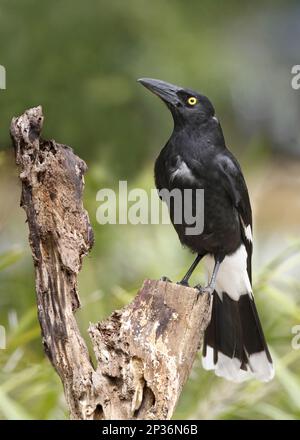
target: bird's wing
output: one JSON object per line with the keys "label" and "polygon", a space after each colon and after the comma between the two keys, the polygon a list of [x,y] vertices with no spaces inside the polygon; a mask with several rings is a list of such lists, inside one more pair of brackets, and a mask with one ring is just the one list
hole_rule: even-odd
{"label": "bird's wing", "polygon": [[169,143],[169,141],[161,151],[155,162],[154,170],[155,182],[156,188],[157,188],[160,199],[162,199],[160,192],[163,189],[169,189],[169,182],[167,177],[168,175],[166,168],[167,160],[167,150]]}
{"label": "bird's wing", "polygon": [[232,154],[227,149],[226,153],[219,154],[216,158],[217,166],[221,176],[222,176],[221,183],[229,196],[238,212],[240,220],[243,242],[246,248],[248,257],[247,260],[247,268],[250,281],[251,283],[251,272],[252,242],[252,211],[247,187],[239,164]]}

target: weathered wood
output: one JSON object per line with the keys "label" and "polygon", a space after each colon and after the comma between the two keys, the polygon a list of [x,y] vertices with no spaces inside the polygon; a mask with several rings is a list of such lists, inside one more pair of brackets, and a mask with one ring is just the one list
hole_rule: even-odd
{"label": "weathered wood", "polygon": [[92,338],[98,363],[97,372],[110,378],[112,387],[110,392],[111,398],[115,403],[109,410],[113,418],[166,419],[171,418],[183,386],[189,374],[205,329],[208,323],[210,302],[208,295],[199,296],[197,290],[170,283],[146,280],[142,288],[132,303],[120,311],[116,311],[105,321],[91,326],[89,332]]}
{"label": "weathered wood", "polygon": [[91,361],[86,344],[79,332],[74,313],[80,305],[77,287],[77,276],[81,268],[82,257],[88,253],[93,243],[93,235],[88,216],[82,205],[83,175],[86,170],[86,164],[73,153],[72,149],[53,140],[45,141],[40,138],[43,121],[42,107],[37,107],[26,111],[21,117],[12,119],[11,132],[16,154],[16,161],[20,168],[20,177],[22,184],[21,204],[26,212],[29,228],[29,239],[35,267],[38,314],[45,351],[62,381],[71,418],[78,419],[167,419],[171,417],[184,384],[187,379],[210,317],[210,301],[208,293],[199,297],[197,290],[170,283],[146,280],[133,302],[121,310],[113,312],[109,319],[90,326],[89,330],[98,364],[95,368]]}

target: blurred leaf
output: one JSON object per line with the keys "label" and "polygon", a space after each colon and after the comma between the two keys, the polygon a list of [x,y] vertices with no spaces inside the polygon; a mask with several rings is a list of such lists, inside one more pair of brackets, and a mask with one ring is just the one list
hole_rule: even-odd
{"label": "blurred leaf", "polygon": [[276,375],[277,379],[284,388],[288,395],[292,403],[295,408],[295,410],[300,411],[300,381],[299,376],[295,374],[282,363],[279,357],[273,354],[274,361],[276,368]]}
{"label": "blurred leaf", "polygon": [[20,249],[13,249],[8,251],[1,253],[0,256],[0,271],[6,268],[11,266],[21,259],[20,258],[23,256],[23,251]]}
{"label": "blurred leaf", "polygon": [[258,403],[255,408],[258,414],[264,415],[273,420],[295,420],[296,418],[297,417],[293,417],[290,413],[288,413],[281,409],[272,405],[264,403]]}
{"label": "blurred leaf", "polygon": [[14,400],[12,399],[0,388],[0,413],[2,413],[5,417],[6,418],[10,420],[20,420],[24,419],[27,420],[31,419],[31,416],[26,412],[25,408],[20,405]]}

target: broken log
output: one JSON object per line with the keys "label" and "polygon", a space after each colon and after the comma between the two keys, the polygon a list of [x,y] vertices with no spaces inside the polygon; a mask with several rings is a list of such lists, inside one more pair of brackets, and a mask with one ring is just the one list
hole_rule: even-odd
{"label": "broken log", "polygon": [[198,290],[167,282],[146,280],[134,300],[121,310],[114,311],[106,320],[90,326],[89,331],[98,365],[93,365],[85,342],[80,333],[74,314],[80,305],[77,284],[77,277],[82,265],[82,259],[90,250],[93,244],[93,234],[88,215],[82,204],[82,196],[84,185],[83,176],[87,168],[85,163],[75,155],[72,149],[53,140],[44,140],[40,137],[44,119],[41,106],[27,110],[22,116],[12,119],[11,132],[22,185],[21,205],[25,210],[29,228],[29,238],[35,269],[37,305],[43,344],[48,357],[61,379],[71,419],[171,419],[184,384],[188,377],[210,318],[210,298],[208,294],[198,295]]}

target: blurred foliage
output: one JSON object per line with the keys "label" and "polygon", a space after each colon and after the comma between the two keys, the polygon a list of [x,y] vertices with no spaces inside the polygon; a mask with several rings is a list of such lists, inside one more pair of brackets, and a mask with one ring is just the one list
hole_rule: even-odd
{"label": "blurred foliage", "polygon": [[[0,418],[9,419],[25,418],[54,419],[67,417],[60,381],[43,353],[36,314],[33,267],[27,237],[28,233],[23,211],[19,208],[20,186],[10,147],[8,129],[11,117],[22,113],[24,109],[42,103],[46,119],[43,135],[72,146],[88,163],[84,199],[95,233],[95,247],[85,260],[79,282],[83,308],[76,315],[84,337],[90,320],[96,322],[131,300],[144,279],[167,275],[177,281],[193,259],[190,253],[182,248],[172,227],[165,225],[99,225],[96,221],[96,192],[103,187],[118,189],[118,180],[128,180],[129,189],[137,187],[149,190],[153,185],[153,160],[167,139],[172,126],[170,115],[159,101],[145,91],[135,80],[144,76],[160,78],[197,89],[212,98],[223,127],[227,141],[239,158],[245,170],[256,215],[254,270],[254,289],[263,325],[277,366],[276,379],[268,384],[252,382],[240,385],[230,383],[202,370],[199,357],[179,402],[175,418],[254,419],[296,419],[300,417],[300,383],[297,373],[300,367],[300,352],[291,348],[292,327],[300,323],[299,284],[299,159],[299,96],[290,88],[290,67],[299,63],[297,30],[291,25],[300,15],[300,10],[296,1],[271,0],[244,2],[229,0],[225,2],[165,0],[91,1],[67,0],[52,2],[0,0],[0,62],[7,70],[7,89],[0,92],[0,321],[7,331],[7,348],[0,351]],[[203,277],[200,270],[194,277],[195,284]]]}

